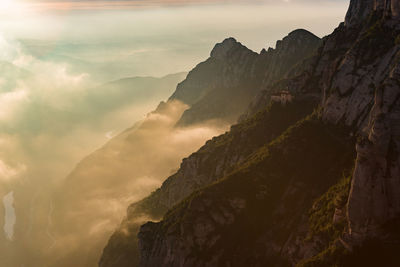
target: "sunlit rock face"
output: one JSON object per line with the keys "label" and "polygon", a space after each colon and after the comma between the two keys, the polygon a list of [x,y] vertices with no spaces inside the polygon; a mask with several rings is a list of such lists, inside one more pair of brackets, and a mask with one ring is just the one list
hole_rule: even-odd
{"label": "sunlit rock face", "polygon": [[16,222],[16,216],[14,206],[14,194],[12,191],[3,197],[3,203],[5,211],[4,217],[5,215],[4,231],[5,235],[8,240],[12,241],[14,236],[14,226]]}
{"label": "sunlit rock face", "polygon": [[[400,217],[400,132],[400,87],[398,83],[400,79],[400,64],[392,63],[389,74],[376,89],[373,101],[373,106],[368,117],[368,124],[364,129],[362,133],[363,137],[357,146],[358,155],[352,188],[349,201],[348,210],[350,233],[355,239],[376,238],[386,238],[385,232],[381,227],[396,220]],[[397,61],[400,51],[396,49]]]}
{"label": "sunlit rock face", "polygon": [[[359,136],[359,141],[357,145],[357,157],[348,204],[348,212],[349,234],[353,242],[359,243],[369,239],[387,239],[390,234],[384,228],[400,218],[400,153],[399,132],[400,118],[400,88],[399,84],[400,76],[400,48],[396,40],[399,33],[398,23],[399,7],[400,1],[396,0],[378,1],[359,1],[355,0],[350,2],[350,7],[346,17],[346,26],[353,26],[345,28],[332,36],[328,42],[332,42],[332,47],[337,47],[339,43],[348,43],[350,49],[343,56],[326,68],[329,82],[324,89],[326,97],[323,104],[323,115],[325,120],[337,123],[343,123],[353,128]],[[352,41],[345,41],[339,32],[348,32],[357,37]]]}

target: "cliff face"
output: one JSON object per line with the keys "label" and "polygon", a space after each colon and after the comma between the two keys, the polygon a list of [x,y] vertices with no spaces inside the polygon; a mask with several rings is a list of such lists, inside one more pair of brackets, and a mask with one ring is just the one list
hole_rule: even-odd
{"label": "cliff face", "polygon": [[[293,126],[277,138],[263,138],[265,142],[256,144],[247,158],[234,163],[229,172],[220,172],[216,182],[200,189],[174,207],[166,214],[161,222],[144,224],[139,234],[141,254],[141,266],[266,266],[354,266],[355,262],[367,266],[377,262],[387,266],[398,266],[395,251],[386,248],[398,248],[399,233],[397,224],[400,217],[400,173],[399,134],[400,86],[399,67],[400,57],[398,11],[399,1],[352,1],[345,21],[331,35],[324,39],[323,44],[308,66],[291,72],[292,77],[271,85],[269,91],[286,89],[299,95],[320,96],[320,108],[318,112]],[[250,121],[269,101],[265,92],[255,100],[240,125],[232,129],[229,135]],[[199,173],[208,167],[191,163],[191,174]],[[193,179],[198,180],[196,174],[181,178],[182,184]],[[239,133],[245,140],[252,137],[240,129]],[[269,122],[261,120],[255,122],[256,127]],[[378,245],[369,250],[371,241]],[[357,136],[357,146],[351,137]],[[242,147],[239,141],[234,148]],[[207,157],[215,155],[211,150]],[[341,178],[344,173],[349,178]]]}
{"label": "cliff face", "polygon": [[386,68],[386,72],[379,83],[373,85],[373,92],[372,107],[367,118],[368,120],[361,134],[361,139],[357,146],[358,157],[348,208],[350,228],[350,235],[355,238],[359,238],[363,239],[372,237],[377,238],[382,237],[381,228],[387,222],[398,219],[400,215],[400,174],[399,170],[400,156],[400,138],[400,67],[399,63],[400,57],[400,48],[397,44],[397,46],[387,51],[383,58],[381,68]]}
{"label": "cliff face", "polygon": [[[399,71],[400,49],[398,41],[399,32],[398,9],[399,1],[352,1],[350,7],[347,20],[357,20],[362,24],[357,26],[361,28],[355,43],[340,60],[330,80],[330,85],[323,88],[325,94],[323,115],[324,119],[336,123],[340,121],[348,125],[352,125],[360,137],[357,146],[357,160],[348,205],[349,234],[351,242],[361,242],[371,238],[386,239],[385,230],[381,228],[388,222],[399,219],[400,211],[399,149],[399,132],[400,118],[399,114],[400,80]],[[343,31],[349,31],[347,27]]]}
{"label": "cliff face", "polygon": [[357,25],[361,23],[370,16],[373,12],[377,12],[384,16],[390,17],[392,19],[398,19],[400,14],[400,2],[397,0],[354,0],[350,2],[350,6],[346,16],[345,22],[347,26]]}

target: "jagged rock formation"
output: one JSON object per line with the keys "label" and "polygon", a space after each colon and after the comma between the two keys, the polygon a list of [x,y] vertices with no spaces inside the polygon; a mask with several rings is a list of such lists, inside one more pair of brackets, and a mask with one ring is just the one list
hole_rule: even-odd
{"label": "jagged rock formation", "polygon": [[[301,90],[305,80],[310,82],[309,78],[316,63],[317,58],[312,56],[322,43],[321,40],[317,40],[313,34],[303,29],[299,29],[292,32],[286,37],[282,41],[278,41],[276,45],[276,49],[269,48],[268,51],[263,50],[261,53],[264,59],[268,72],[263,79],[261,89],[242,115],[240,116],[239,121],[242,121],[253,116],[258,112],[262,110],[269,104],[272,94],[283,90],[289,90],[294,94],[302,93]],[[282,64],[284,66],[289,65],[293,65],[289,72],[285,71],[278,67]],[[315,95],[319,95],[318,90],[315,90]],[[310,89],[307,93],[313,93]],[[304,58],[303,55],[310,55]],[[302,62],[296,64],[293,62]]]}
{"label": "jagged rock formation", "polygon": [[361,23],[366,19],[374,12],[380,13],[384,16],[389,17],[392,19],[397,19],[400,14],[400,2],[397,0],[359,0],[355,1],[351,1],[349,9],[347,15],[346,13],[346,18],[345,22],[347,26],[357,25]]}
{"label": "jagged rock formation", "polygon": [[[303,29],[299,29],[293,31],[281,40],[277,41],[275,49],[269,48],[268,51],[263,50],[261,53],[263,64],[265,64],[267,72],[263,80],[263,89],[267,89],[270,85],[283,78],[286,78],[291,73],[287,70],[296,71],[300,68],[300,65],[308,66],[308,61],[303,60],[311,57],[316,50],[321,44],[321,40],[316,36],[310,32]],[[295,66],[295,68],[289,68],[286,66]]]}
{"label": "jagged rock formation", "polygon": [[[131,206],[120,231],[115,233],[103,255],[109,257],[114,253],[126,259],[126,245],[136,241],[133,236],[138,226],[130,224],[138,215],[149,214],[156,218],[168,211],[160,222],[150,222],[142,226],[139,235],[141,266],[399,266],[400,261],[396,254],[400,245],[400,234],[398,223],[400,216],[400,53],[399,0],[352,0],[345,21],[329,36],[325,38],[317,54],[302,65],[285,74],[279,82],[263,78],[262,83],[267,87],[252,103],[239,124],[224,135],[210,141],[201,149],[183,162],[179,171],[165,182],[162,187],[146,199]],[[280,106],[276,104],[267,109],[270,92],[288,90],[296,95],[294,103]],[[304,108],[310,99],[319,99],[319,109],[309,116],[312,109]],[[283,124],[274,122],[274,118],[280,118],[291,114]],[[216,54],[227,55],[229,49],[223,50]],[[272,50],[260,54],[275,55]],[[117,266],[109,263],[101,266]]]}
{"label": "jagged rock formation", "polygon": [[320,44],[320,38],[305,30],[297,30],[292,32],[282,40],[277,42],[275,49],[262,50],[260,54],[255,53],[238,42],[233,38],[229,38],[216,45],[212,51],[209,59],[195,67],[189,74],[186,80],[179,84],[175,93],[171,96],[170,100],[179,100],[191,106],[184,113],[177,125],[184,126],[211,120],[222,120],[234,123],[245,110],[256,94],[272,83],[284,77],[294,66],[313,54]]}
{"label": "jagged rock formation", "polygon": [[[177,125],[182,126],[186,126],[211,120],[220,120],[234,122],[257,92],[259,86],[256,81],[258,81],[257,73],[252,72],[253,67],[257,60],[258,54],[250,50],[232,38],[228,38],[221,43],[216,45],[212,51],[209,59],[195,67],[189,74],[186,80],[179,84],[175,93],[171,96],[170,100],[179,100],[189,105],[189,109],[185,111]],[[229,95],[230,101],[224,101]],[[220,105],[223,101],[224,105]]]}

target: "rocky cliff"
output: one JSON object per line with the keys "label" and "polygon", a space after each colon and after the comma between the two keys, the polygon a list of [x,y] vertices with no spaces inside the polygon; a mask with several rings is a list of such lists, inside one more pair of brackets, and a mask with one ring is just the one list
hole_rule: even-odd
{"label": "rocky cliff", "polygon": [[312,55],[320,45],[321,39],[306,30],[295,30],[278,42],[275,49],[269,48],[267,52],[264,48],[259,55],[250,50],[232,38],[228,38],[214,47],[208,59],[195,67],[189,74],[186,80],[179,84],[175,93],[171,96],[170,100],[179,100],[191,106],[184,113],[178,123],[180,127],[212,120],[222,120],[234,123],[238,118],[245,111],[255,95],[272,83],[285,77],[293,67]]}
{"label": "rocky cliff", "polygon": [[[360,24],[350,23],[339,30],[345,32],[356,32],[352,27],[359,27],[357,38],[338,62],[333,75],[330,75],[330,85],[325,84],[323,90],[325,97],[323,104],[323,116],[325,120],[337,123],[341,121],[347,125],[352,126],[359,136],[359,141],[357,145],[357,158],[348,205],[349,238],[352,242],[359,243],[371,238],[386,239],[384,225],[398,218],[400,214],[399,159],[399,127],[400,123],[399,108],[400,86],[399,65],[400,59],[398,6],[400,1],[352,1],[345,21],[358,20]],[[331,42],[335,42],[334,35]]]}
{"label": "rocky cliff", "polygon": [[400,4],[398,0],[360,0],[354,1],[354,0],[350,2],[350,6],[345,19],[346,26],[351,26],[358,25],[364,22],[369,16],[375,12],[388,18],[393,19],[398,19],[400,12]]}

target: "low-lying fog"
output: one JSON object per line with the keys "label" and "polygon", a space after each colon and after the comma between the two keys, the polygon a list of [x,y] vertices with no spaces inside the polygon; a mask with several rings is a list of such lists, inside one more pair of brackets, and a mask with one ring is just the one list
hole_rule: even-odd
{"label": "low-lying fog", "polygon": [[[6,10],[0,5],[0,195],[2,202],[0,209],[0,266],[12,267],[17,266],[96,266],[101,250],[112,231],[119,223],[129,203],[138,200],[159,186],[164,179],[179,167],[181,159],[197,149],[209,138],[226,130],[228,126],[203,125],[185,129],[175,129],[173,126],[187,106],[181,103],[172,103],[165,114],[146,114],[155,109],[158,103],[172,94],[177,83],[184,79],[185,73],[207,58],[214,44],[231,35],[256,52],[271,45],[296,28],[305,28],[320,36],[330,33],[342,20],[348,1],[278,1],[247,2],[225,4],[181,5],[153,7],[110,9],[52,9],[46,8]],[[158,78],[120,79],[135,76],[150,76]],[[74,167],[89,154],[84,163]]]}

